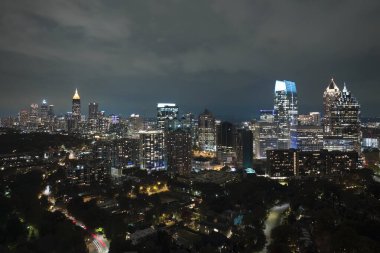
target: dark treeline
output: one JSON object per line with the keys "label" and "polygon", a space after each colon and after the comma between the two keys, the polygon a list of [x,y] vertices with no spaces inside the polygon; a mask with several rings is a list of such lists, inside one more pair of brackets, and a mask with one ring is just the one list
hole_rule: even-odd
{"label": "dark treeline", "polygon": [[59,145],[63,145],[68,148],[80,145],[86,141],[80,138],[70,135],[54,134],[44,133],[20,133],[19,131],[7,129],[2,129],[2,134],[0,134],[0,155],[4,154],[17,153],[40,152],[48,149],[49,148],[55,148]]}

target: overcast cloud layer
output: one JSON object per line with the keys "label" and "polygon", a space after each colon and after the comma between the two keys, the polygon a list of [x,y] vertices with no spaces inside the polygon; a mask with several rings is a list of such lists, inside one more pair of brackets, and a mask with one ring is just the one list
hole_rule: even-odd
{"label": "overcast cloud layer", "polygon": [[49,103],[54,104],[58,113],[70,111],[73,92],[78,87],[83,103],[82,110],[87,114],[87,102],[96,101],[108,113],[127,115],[133,112],[149,116],[154,115],[156,102],[177,102],[182,113],[189,111],[199,114],[206,106],[220,118],[233,120],[250,119],[257,115],[259,109],[273,108],[273,92],[275,80],[294,80],[298,87],[300,112],[322,111],[322,94],[332,75],[340,87],[344,81],[362,105],[362,114],[368,116],[379,116],[380,72],[380,1],[334,0],[270,0],[260,1],[220,0],[210,1],[186,0],[148,1],[107,0],[76,1],[72,0],[50,1],[37,0],[29,1],[1,0],[0,8],[0,115],[14,114],[31,103],[47,98]]}

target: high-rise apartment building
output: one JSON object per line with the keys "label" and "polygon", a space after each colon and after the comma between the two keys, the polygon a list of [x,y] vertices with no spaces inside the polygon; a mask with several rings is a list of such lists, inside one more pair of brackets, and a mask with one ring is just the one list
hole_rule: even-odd
{"label": "high-rise apartment building", "polygon": [[216,149],[216,130],[215,119],[211,112],[206,109],[204,112],[199,115],[198,122],[198,145],[202,150],[209,151],[215,151]]}
{"label": "high-rise apartment building", "polygon": [[140,168],[147,170],[162,170],[166,169],[165,158],[165,153],[164,132],[161,130],[150,130],[146,131],[139,131],[140,139]]}
{"label": "high-rise apartment building", "polygon": [[143,118],[138,114],[131,114],[128,120],[128,136],[132,138],[138,138],[139,136],[139,131],[144,129],[143,128],[144,124],[143,123]]}
{"label": "high-rise apartment building", "polygon": [[173,173],[183,175],[189,174],[191,171],[192,146],[192,140],[190,132],[186,130],[180,129],[176,129],[176,130],[168,132],[166,138],[167,165],[169,173]]}

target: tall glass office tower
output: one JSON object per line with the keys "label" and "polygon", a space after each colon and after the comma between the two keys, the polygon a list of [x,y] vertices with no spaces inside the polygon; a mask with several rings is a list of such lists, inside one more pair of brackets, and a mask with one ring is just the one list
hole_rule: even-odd
{"label": "tall glass office tower", "polygon": [[279,81],[277,80],[275,84],[274,101],[275,120],[278,122],[278,149],[289,149],[291,145],[290,144],[290,128],[297,125],[298,109],[298,103],[296,86],[295,82],[289,81]]}
{"label": "tall glass office tower", "polygon": [[178,106],[174,103],[158,103],[157,106],[157,128],[160,130],[165,130],[165,128],[169,125],[170,121],[176,120],[178,117],[178,110],[179,112]]}
{"label": "tall glass office tower", "polygon": [[331,111],[331,129],[332,135],[335,140],[334,145],[326,145],[325,149],[334,150],[350,151],[354,150],[360,152],[361,133],[360,124],[360,105],[356,99],[344,84],[344,87],[338,98]]}
{"label": "tall glass office tower", "polygon": [[325,135],[331,135],[332,133],[332,112],[334,109],[335,105],[336,105],[341,93],[340,90],[332,78],[331,81],[327,87],[323,94],[323,98],[324,114],[323,121],[324,131]]}

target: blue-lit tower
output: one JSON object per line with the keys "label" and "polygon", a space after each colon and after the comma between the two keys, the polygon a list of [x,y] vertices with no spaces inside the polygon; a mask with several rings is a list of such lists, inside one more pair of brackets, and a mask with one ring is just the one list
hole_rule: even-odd
{"label": "blue-lit tower", "polygon": [[290,131],[291,127],[295,127],[297,125],[298,109],[298,102],[296,86],[295,82],[285,80],[281,81],[277,80],[275,84],[274,105],[275,119],[278,123],[278,149],[288,149],[292,146],[291,141]]}

